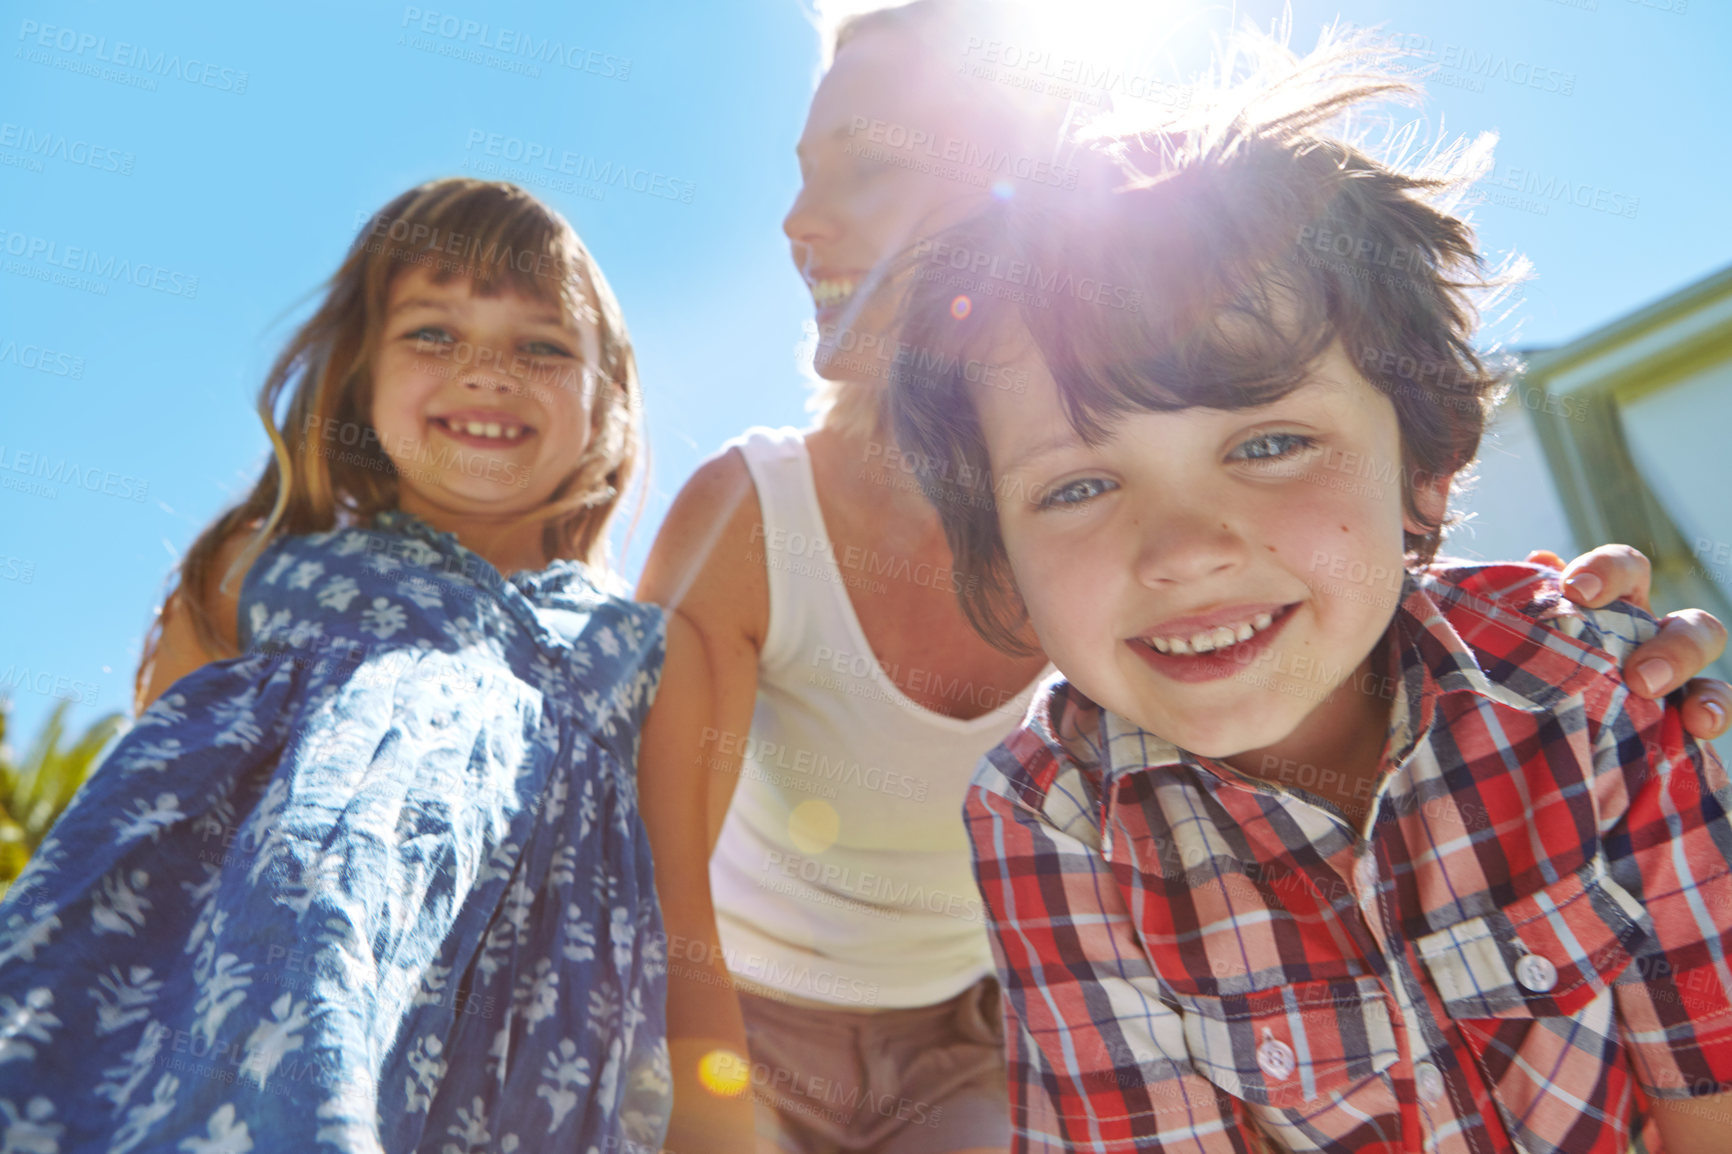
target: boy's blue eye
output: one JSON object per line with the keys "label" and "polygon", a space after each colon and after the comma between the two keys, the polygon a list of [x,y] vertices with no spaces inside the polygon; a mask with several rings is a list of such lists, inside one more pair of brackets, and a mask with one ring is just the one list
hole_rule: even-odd
{"label": "boy's blue eye", "polygon": [[1306,435],[1291,433],[1270,433],[1256,436],[1243,442],[1228,456],[1232,459],[1249,460],[1271,460],[1291,457],[1314,446],[1314,439]]}
{"label": "boy's blue eye", "polygon": [[1039,501],[1039,508],[1058,508],[1073,507],[1118,488],[1115,483],[1104,479],[1091,477],[1071,481],[1046,492]]}
{"label": "boy's blue eye", "polygon": [[440,327],[435,325],[423,326],[404,335],[409,339],[421,343],[431,343],[451,340],[450,334]]}

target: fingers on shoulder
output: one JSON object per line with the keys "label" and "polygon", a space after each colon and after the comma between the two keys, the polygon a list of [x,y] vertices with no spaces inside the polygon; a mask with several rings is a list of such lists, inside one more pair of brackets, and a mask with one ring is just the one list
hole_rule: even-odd
{"label": "fingers on shoulder", "polygon": [[1687,683],[1684,710],[1685,728],[1698,740],[1713,740],[1727,732],[1728,719],[1732,717],[1732,686],[1721,680],[1698,678]]}
{"label": "fingers on shoulder", "polygon": [[1661,619],[1659,633],[1643,646],[1633,658],[1632,662],[1659,658],[1668,663],[1672,675],[1665,684],[1653,686],[1655,694],[1668,692],[1686,679],[1693,677],[1715,662],[1725,650],[1727,638],[1725,626],[1715,617],[1704,610],[1691,608],[1674,612]]}
{"label": "fingers on shoulder", "polygon": [[1651,576],[1651,564],[1645,554],[1626,544],[1606,544],[1598,547],[1573,559],[1564,570],[1565,582],[1569,584],[1584,574],[1591,574],[1600,583],[1592,596],[1584,597],[1582,603],[1597,608],[1620,598],[1647,609]]}
{"label": "fingers on shoulder", "polygon": [[1669,614],[1661,620],[1662,634],[1675,631],[1694,648],[1703,668],[1718,659],[1725,652],[1727,641],[1727,627],[1714,615],[1702,609],[1690,608]]}

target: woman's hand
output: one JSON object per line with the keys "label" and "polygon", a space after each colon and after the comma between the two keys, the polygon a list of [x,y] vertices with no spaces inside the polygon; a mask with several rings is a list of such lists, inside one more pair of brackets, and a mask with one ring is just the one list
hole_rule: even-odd
{"label": "woman's hand", "polygon": [[[1660,619],[1660,633],[1633,652],[1626,664],[1626,683],[1632,692],[1648,698],[1661,698],[1716,660],[1726,648],[1727,630],[1719,620],[1702,609],[1684,609]],[[1645,555],[1630,546],[1614,544],[1600,546],[1565,565],[1555,553],[1536,550],[1527,561],[1563,569],[1563,595],[1584,607],[1596,608],[1621,599],[1651,612],[1649,597],[1651,566]],[[1695,678],[1688,681],[1682,715],[1685,729],[1698,739],[1709,740],[1724,734],[1732,708],[1732,686],[1717,679]]]}

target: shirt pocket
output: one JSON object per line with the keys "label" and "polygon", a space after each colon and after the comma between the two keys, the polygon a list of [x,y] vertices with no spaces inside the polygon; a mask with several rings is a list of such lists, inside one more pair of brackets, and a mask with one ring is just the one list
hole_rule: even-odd
{"label": "shirt pocket", "polygon": [[1628,1074],[1611,988],[1649,938],[1648,917],[1637,899],[1606,874],[1602,857],[1562,881],[1517,900],[1493,914],[1474,918],[1414,940],[1414,946],[1442,1001],[1488,1085],[1518,1149],[1551,1148],[1543,1143],[1525,1144],[1521,1135],[1563,1136],[1580,1120],[1581,1103],[1618,1101],[1626,1094]]}
{"label": "shirt pocket", "polygon": [[1646,914],[1637,899],[1605,873],[1601,857],[1576,873],[1494,912],[1416,939],[1415,946],[1451,1018],[1459,1020],[1572,1017],[1607,990],[1647,939]]}
{"label": "shirt pocket", "polygon": [[1189,1058],[1196,1071],[1231,1096],[1252,1105],[1294,1110],[1320,1100],[1335,1100],[1394,1065],[1399,1056],[1387,995],[1374,977],[1322,981],[1299,982],[1267,990],[1224,996],[1177,995]]}

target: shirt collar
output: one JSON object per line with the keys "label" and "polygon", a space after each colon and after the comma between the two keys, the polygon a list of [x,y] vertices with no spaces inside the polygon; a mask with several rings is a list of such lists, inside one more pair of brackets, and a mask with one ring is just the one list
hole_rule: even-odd
{"label": "shirt collar", "polygon": [[[1391,623],[1394,651],[1383,685],[1393,696],[1389,750],[1392,761],[1399,764],[1427,734],[1432,724],[1439,696],[1466,692],[1524,712],[1550,709],[1560,693],[1570,692],[1574,678],[1566,676],[1558,683],[1539,681],[1546,691],[1527,695],[1504,683],[1511,659],[1491,655],[1512,653],[1512,641],[1543,633],[1546,628],[1525,614],[1514,612],[1445,580],[1406,572],[1401,585],[1401,599]],[[1216,773],[1203,760],[1093,702],[1067,681],[1059,681],[1030,708],[1029,725],[1056,758],[1102,776],[1105,789],[1127,774],[1184,765]]]}

